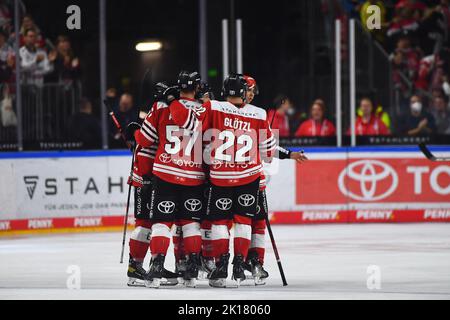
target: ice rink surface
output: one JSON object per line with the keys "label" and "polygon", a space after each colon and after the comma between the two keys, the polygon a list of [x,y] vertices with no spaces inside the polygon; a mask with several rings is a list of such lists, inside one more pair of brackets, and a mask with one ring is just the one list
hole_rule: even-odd
{"label": "ice rink surface", "polygon": [[[283,288],[269,240],[267,244],[266,267],[271,275],[266,286],[245,286],[223,289],[210,288],[204,281],[196,289],[187,289],[181,286],[160,289],[130,288],[126,286],[126,264],[119,264],[121,233],[73,234],[22,237],[18,238],[0,238],[0,299],[236,299],[429,299],[450,299],[450,224],[386,224],[287,226],[274,226],[274,231],[289,285]],[[81,290],[67,290],[66,283],[69,276],[67,270],[70,265],[79,266],[81,273]],[[368,290],[368,266],[379,266],[381,289]],[[173,255],[169,254],[165,266],[173,270]]]}

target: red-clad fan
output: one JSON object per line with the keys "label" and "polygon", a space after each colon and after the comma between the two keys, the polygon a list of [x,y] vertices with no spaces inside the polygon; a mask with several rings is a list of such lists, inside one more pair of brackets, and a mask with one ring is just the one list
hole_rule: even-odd
{"label": "red-clad fan", "polygon": [[[360,108],[362,115],[357,117],[355,124],[356,135],[360,136],[367,135],[371,135],[375,136],[382,135],[389,135],[390,131],[389,130],[380,118],[373,114],[373,104],[370,98],[365,97],[361,99],[360,104]],[[350,127],[346,133],[349,134],[351,133]]]}
{"label": "red-clad fan", "polygon": [[[187,258],[186,269],[184,273],[185,284],[189,286],[195,286],[200,260],[201,241],[200,222],[205,207],[204,200],[204,185],[205,175],[202,162],[202,144],[200,132],[195,130],[197,121],[193,112],[203,106],[194,99],[200,83],[200,77],[197,72],[181,72],[178,78],[178,85],[180,89],[180,99],[172,102],[177,104],[178,109],[173,111],[166,103],[159,103],[144,121],[141,130],[136,132],[135,137],[138,144],[147,148],[159,141],[158,147],[153,167],[154,181],[151,200],[150,213],[152,224],[152,237],[150,245],[153,261],[147,277],[146,286],[151,287],[159,287],[162,275],[164,262],[170,242],[172,225],[175,221],[182,227],[183,245]],[[174,88],[169,88],[166,93],[167,94]]]}
{"label": "red-clad fan", "polygon": [[332,122],[325,118],[325,105],[322,99],[316,99],[313,103],[310,109],[310,118],[302,123],[296,131],[295,136],[300,137],[326,137],[335,136],[336,132],[335,127]]}
{"label": "red-clad fan", "polygon": [[[135,158],[133,166],[133,171],[128,181],[134,187],[135,209],[134,207],[135,225],[135,229],[131,234],[129,242],[130,256],[127,274],[129,278],[128,283],[129,286],[143,286],[147,271],[143,267],[143,262],[149,248],[152,224],[150,220],[150,214],[149,207],[151,198],[152,182],[152,172],[153,164],[157,149],[159,143],[156,143],[147,148],[137,145],[135,151]],[[165,83],[161,82],[156,84],[154,97],[155,101],[160,101],[164,92],[168,87]],[[168,285],[173,285],[177,284],[177,275],[167,270],[163,270],[164,276]],[[127,133],[132,136],[134,132],[142,126],[136,123],[132,123],[127,126]],[[150,112],[157,106],[157,102],[155,102]]]}

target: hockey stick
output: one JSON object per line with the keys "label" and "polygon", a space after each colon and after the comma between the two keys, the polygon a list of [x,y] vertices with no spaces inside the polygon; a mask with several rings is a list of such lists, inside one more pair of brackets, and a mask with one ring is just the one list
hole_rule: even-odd
{"label": "hockey stick", "polygon": [[420,143],[418,146],[419,148],[425,156],[428,159],[432,161],[439,162],[446,161],[450,161],[450,157],[438,157],[434,156],[424,143]]}
{"label": "hockey stick", "polygon": [[272,245],[273,249],[277,262],[280,274],[282,279],[283,285],[283,286],[287,286],[288,285],[284,272],[279,254],[274,237],[269,219],[267,215],[265,219],[266,220],[267,230],[268,230]]}
{"label": "hockey stick", "polygon": [[282,279],[283,285],[283,286],[287,286],[288,284],[285,276],[277,246],[275,240],[268,215],[268,208],[267,199],[265,195],[264,196],[264,202],[265,210],[267,214],[265,218],[267,229],[269,233],[269,236],[271,240],[272,246],[277,262],[279,271]]}
{"label": "hockey stick", "polygon": [[[109,108],[111,117],[113,121],[128,149],[132,150],[132,158],[130,172],[130,177],[133,173],[133,171],[135,156],[135,147],[128,142],[126,138],[125,134],[111,107],[107,104],[106,98],[104,101],[105,105]],[[121,265],[123,262],[125,247],[129,213],[131,193],[132,184],[130,182],[128,189],[126,211],[124,221],[122,243],[121,253],[120,260]],[[142,103],[143,97],[143,93],[145,84],[147,77],[151,72],[151,68],[148,68],[145,73],[141,81],[139,103]],[[138,106],[137,110],[138,114],[138,119],[139,117],[140,107]]]}
{"label": "hockey stick", "polygon": [[[102,102],[104,102],[105,106],[109,109],[109,113],[124,142],[129,150],[131,150],[132,154],[132,158],[130,171],[130,175],[132,175],[135,155],[135,151],[134,148],[126,138],[125,134],[120,123],[115,115],[115,114],[110,105],[108,104],[106,99]],[[124,251],[125,249],[126,235],[128,223],[129,209],[130,205],[131,189],[132,185],[129,183],[127,198],[126,212],[124,220],[124,224],[121,253],[120,260],[121,265],[123,263]]]}

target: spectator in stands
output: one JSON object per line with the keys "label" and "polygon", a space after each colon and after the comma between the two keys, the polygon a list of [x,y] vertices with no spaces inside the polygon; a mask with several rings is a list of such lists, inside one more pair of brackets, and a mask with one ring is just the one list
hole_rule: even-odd
{"label": "spectator in stands", "polygon": [[391,43],[396,43],[398,38],[403,35],[407,35],[413,38],[416,38],[419,27],[419,19],[420,17],[416,14],[418,10],[416,9],[414,5],[409,5],[409,0],[404,1],[400,1],[395,7],[395,14],[390,24],[386,34]]}
{"label": "spectator in stands", "polygon": [[280,137],[290,137],[290,130],[289,119],[295,112],[292,102],[288,96],[284,95],[278,95],[274,101],[275,109],[269,110],[268,115],[268,120],[271,125],[272,129],[277,129]]}
{"label": "spectator in stands", "polygon": [[417,80],[415,83],[416,88],[421,90],[428,91],[429,89],[442,88],[444,84],[449,77],[450,73],[450,51],[447,49],[441,49],[438,53],[424,57],[421,61]]}
{"label": "spectator in stands", "polygon": [[10,9],[5,0],[0,0],[0,28],[4,30],[5,32],[9,33],[10,27],[11,29],[12,14]]}
{"label": "spectator in stands", "polygon": [[332,122],[325,118],[325,105],[322,99],[318,99],[313,102],[310,108],[310,118],[302,123],[297,130],[295,134],[296,137],[308,136],[309,137],[313,136],[318,137],[327,137],[336,135],[336,131],[334,126]]}
{"label": "spectator in stands", "polygon": [[53,63],[56,58],[56,53],[51,53],[47,56],[46,52],[36,46],[37,38],[36,30],[28,29],[25,33],[25,45],[21,47],[19,53],[22,72],[22,83],[24,84],[42,86],[43,82],[44,76],[53,70]]}
{"label": "spectator in stands", "polygon": [[93,110],[91,102],[86,98],[81,98],[79,112],[75,114],[70,118],[68,128],[68,138],[76,142],[80,141],[83,142],[83,146],[87,148],[97,148],[101,146],[101,129],[100,123],[96,117],[92,113]]}
{"label": "spectator in stands", "polygon": [[[22,46],[26,45],[26,36],[27,30],[33,29],[34,30],[36,34],[36,38],[35,45],[37,48],[45,48],[46,43],[45,42],[45,38],[43,37],[41,32],[39,28],[35,23],[33,18],[30,14],[26,14],[22,19],[22,24],[20,30],[20,46]],[[14,37],[14,33],[12,33],[11,36]]]}
{"label": "spectator in stands", "polygon": [[411,136],[424,135],[429,135],[435,133],[436,129],[435,122],[433,116],[424,110],[421,97],[417,95],[413,95],[410,99],[410,113],[406,117],[401,120],[400,125],[401,130],[399,131],[403,134]]}
{"label": "spectator in stands", "polygon": [[80,76],[80,63],[78,58],[74,55],[69,38],[62,35],[57,38],[56,47],[56,58],[54,62],[54,68],[53,72],[49,74],[46,78],[46,82],[52,82],[59,83],[70,84],[74,81],[78,80]]}
{"label": "spectator in stands", "polygon": [[410,82],[414,82],[416,80],[419,67],[420,60],[422,55],[421,50],[417,48],[412,46],[410,37],[403,35],[397,41],[396,48],[394,52],[390,55],[390,60],[392,61],[394,68],[394,74],[393,74],[395,85],[402,85],[402,80],[399,73],[403,73],[407,77]]}
{"label": "spectator in stands", "polygon": [[3,83],[10,82],[13,74],[13,68],[15,64],[14,52],[7,42],[8,34],[0,27],[0,84]]}
{"label": "spectator in stands", "polygon": [[[134,100],[132,95],[128,93],[123,93],[120,97],[118,106],[115,111],[116,116],[122,127],[122,128],[126,128],[127,125],[131,122],[138,122],[138,113],[134,105]],[[121,143],[120,139],[122,138],[120,134],[115,127],[111,123],[110,129],[113,137],[115,141]]]}
{"label": "spectator in stands", "polygon": [[445,98],[442,96],[435,96],[433,100],[431,107],[431,114],[433,115],[436,126],[436,134],[450,134],[450,113]]}
{"label": "spectator in stands", "polygon": [[[361,136],[368,135],[374,136],[383,135],[390,135],[390,130],[386,126],[381,119],[374,114],[374,110],[372,101],[369,97],[365,97],[360,100],[360,105],[361,115],[357,116],[355,124],[355,128],[356,134]],[[346,134],[351,134],[350,127]]]}

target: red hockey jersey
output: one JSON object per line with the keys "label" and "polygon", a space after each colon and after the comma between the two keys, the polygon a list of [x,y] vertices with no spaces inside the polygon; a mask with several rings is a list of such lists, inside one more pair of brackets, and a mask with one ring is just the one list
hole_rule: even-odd
{"label": "red hockey jersey", "polygon": [[201,132],[195,129],[197,121],[195,116],[191,111],[202,106],[196,100],[182,99],[173,101],[178,107],[172,112],[168,105],[162,102],[158,102],[151,112],[146,117],[140,130],[135,132],[135,137],[138,144],[146,148],[156,144],[158,145],[153,167],[153,174],[161,179],[170,183],[192,186],[203,184],[205,177],[202,162],[202,149]]}
{"label": "red hockey jersey", "polygon": [[213,100],[204,104],[204,110],[197,110],[204,131],[203,140],[209,142],[204,158],[209,167],[209,178],[212,183],[219,186],[237,186],[251,183],[261,176],[262,169],[261,157],[264,159],[272,157],[277,144],[276,140],[267,121],[267,115],[265,110],[249,104],[239,107],[227,102],[222,102]]}

